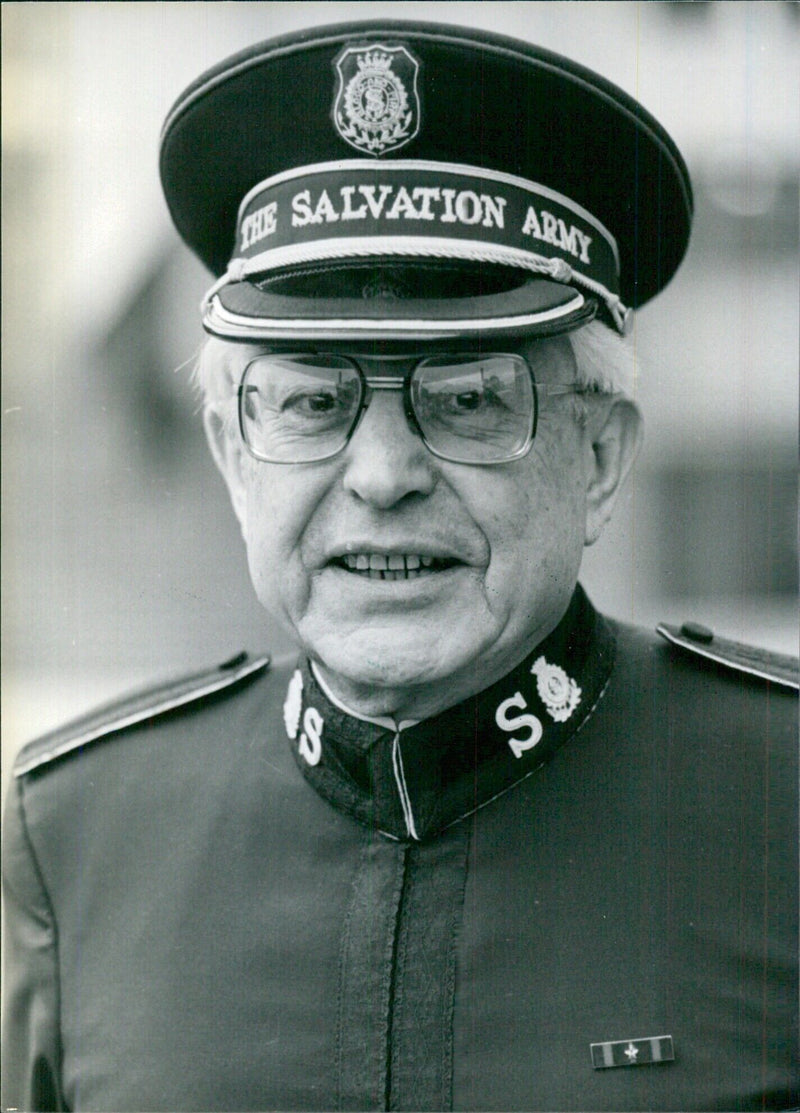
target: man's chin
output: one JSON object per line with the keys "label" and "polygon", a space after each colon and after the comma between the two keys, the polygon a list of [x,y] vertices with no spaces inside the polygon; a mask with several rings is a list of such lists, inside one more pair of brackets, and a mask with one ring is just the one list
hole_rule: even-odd
{"label": "man's chin", "polygon": [[[461,687],[457,680],[480,658],[482,647],[478,642],[466,642],[452,635],[443,639],[444,631],[440,630],[437,637],[407,623],[405,628],[374,628],[367,625],[346,632],[340,631],[306,640],[306,645],[334,694],[354,710],[367,715],[392,715],[400,709],[432,704],[446,706],[451,703],[453,690]],[[418,718],[424,715],[410,712],[407,717]]]}
{"label": "man's chin", "polygon": [[435,646],[419,645],[419,636],[406,639],[364,631],[355,635],[343,645],[337,639],[327,640],[312,648],[312,654],[329,674],[338,677],[349,685],[380,688],[417,687],[439,682],[444,683],[461,664],[451,654],[443,653]]}
{"label": "man's chin", "polygon": [[440,689],[443,697],[452,679],[477,666],[495,645],[500,632],[496,619],[487,608],[478,574],[463,567],[456,571],[428,577],[418,585],[379,582],[350,587],[348,574],[340,577],[327,576],[315,582],[304,616],[296,628],[301,641],[331,680],[332,688],[345,699],[344,690],[383,693]]}

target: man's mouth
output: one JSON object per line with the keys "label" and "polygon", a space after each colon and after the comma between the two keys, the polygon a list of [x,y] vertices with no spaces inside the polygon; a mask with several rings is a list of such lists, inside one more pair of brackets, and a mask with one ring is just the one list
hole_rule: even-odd
{"label": "man's mouth", "polygon": [[454,559],[444,559],[421,554],[347,553],[335,559],[332,564],[351,573],[375,580],[408,580],[447,570],[460,562]]}

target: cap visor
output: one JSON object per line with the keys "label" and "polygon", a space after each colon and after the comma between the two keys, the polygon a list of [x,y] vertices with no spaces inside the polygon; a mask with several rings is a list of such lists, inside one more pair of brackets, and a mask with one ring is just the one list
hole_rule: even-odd
{"label": "cap visor", "polygon": [[527,281],[513,290],[483,295],[452,298],[354,298],[296,297],[265,291],[248,282],[231,283],[222,287],[203,304],[203,325],[213,335],[235,340],[286,339],[432,339],[450,336],[554,335],[575,329],[593,319],[598,304],[570,286],[537,278]]}

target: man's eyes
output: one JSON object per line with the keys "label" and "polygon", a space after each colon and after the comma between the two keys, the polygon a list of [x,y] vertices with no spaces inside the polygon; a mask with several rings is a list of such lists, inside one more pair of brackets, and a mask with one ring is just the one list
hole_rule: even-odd
{"label": "man's eyes", "polygon": [[473,414],[484,411],[507,410],[507,405],[497,393],[490,389],[473,389],[457,391],[432,392],[425,396],[425,404],[433,412],[455,416]]}
{"label": "man's eyes", "polygon": [[467,412],[473,412],[479,409],[486,400],[478,390],[471,390],[450,396],[450,404],[454,412],[462,411]]}
{"label": "man's eyes", "polygon": [[325,418],[349,417],[357,403],[357,391],[344,387],[336,388],[304,387],[277,392],[270,406],[278,415],[290,419],[299,420],[303,419],[310,420]]}
{"label": "man's eyes", "polygon": [[334,392],[317,390],[315,391],[296,391],[290,394],[282,400],[280,407],[282,411],[289,410],[308,415],[320,414],[324,415],[328,414],[344,403]]}

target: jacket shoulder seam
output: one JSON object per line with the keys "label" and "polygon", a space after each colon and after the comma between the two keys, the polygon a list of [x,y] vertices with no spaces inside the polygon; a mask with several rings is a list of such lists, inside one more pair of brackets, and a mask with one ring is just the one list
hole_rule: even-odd
{"label": "jacket shoulder seam", "polygon": [[212,669],[171,680],[124,696],[27,744],[18,754],[13,767],[14,777],[20,777],[73,751],[146,721],[151,721],[179,709],[226,691],[233,691],[238,685],[268,669],[270,664],[270,656],[252,658],[243,653]]}

